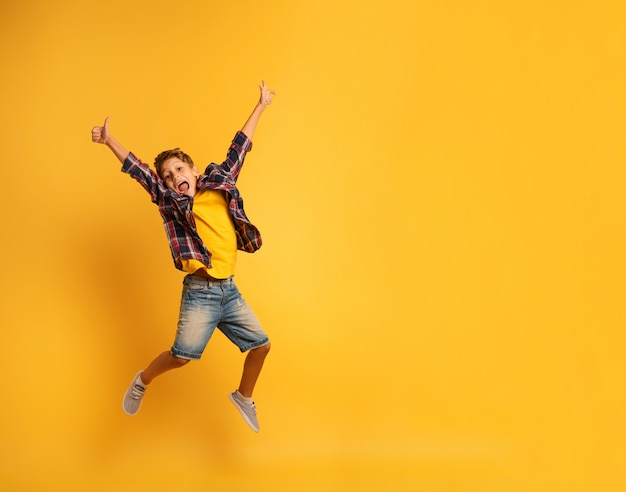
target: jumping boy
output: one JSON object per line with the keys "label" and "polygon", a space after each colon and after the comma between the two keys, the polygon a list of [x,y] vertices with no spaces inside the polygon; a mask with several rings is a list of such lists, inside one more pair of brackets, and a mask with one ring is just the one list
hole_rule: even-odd
{"label": "jumping boy", "polygon": [[243,352],[248,351],[239,387],[229,398],[252,429],[258,433],[259,426],[252,394],[271,344],[256,317],[239,292],[233,278],[237,249],[252,253],[262,246],[259,230],[247,218],[236,182],[246,155],[252,148],[252,138],[261,115],[272,100],[273,92],[262,81],[260,99],[241,130],[237,132],[222,164],[209,164],[204,173],[200,173],[189,156],[177,148],[160,153],[155,160],[156,173],[125,149],[109,132],[107,116],[103,125],[92,128],[92,141],[108,146],[123,165],[122,170],[138,181],[148,192],[161,213],[175,266],[187,274],[184,279],[177,333],[172,348],[158,355],[146,368],[135,375],[123,399],[123,409],[129,415],[134,415],[140,408],[146,389],[156,377],[167,371],[185,366],[190,360],[199,360],[216,326]]}

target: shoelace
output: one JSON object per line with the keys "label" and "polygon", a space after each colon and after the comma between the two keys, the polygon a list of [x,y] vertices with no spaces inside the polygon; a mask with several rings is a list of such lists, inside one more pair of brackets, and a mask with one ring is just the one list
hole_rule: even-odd
{"label": "shoelace", "polygon": [[137,384],[135,384],[132,391],[131,392],[131,398],[137,400],[141,399],[145,392],[145,388],[142,387]]}
{"label": "shoelace", "polygon": [[256,416],[256,407],[254,402],[248,402],[244,400],[238,399],[241,403],[241,405],[245,408],[251,409],[253,414]]}

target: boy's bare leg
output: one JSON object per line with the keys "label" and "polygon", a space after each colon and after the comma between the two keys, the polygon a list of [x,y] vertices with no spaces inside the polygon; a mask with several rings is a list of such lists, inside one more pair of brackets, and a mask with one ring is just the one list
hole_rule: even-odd
{"label": "boy's bare leg", "polygon": [[166,351],[157,356],[140,375],[141,381],[146,385],[150,384],[154,378],[170,370],[182,367],[187,364],[189,360],[176,357],[172,355],[170,351]]}
{"label": "boy's bare leg", "polygon": [[267,343],[266,345],[250,350],[245,360],[243,372],[238,391],[243,397],[251,397],[256,383],[264,363],[264,361],[270,349],[270,343]]}

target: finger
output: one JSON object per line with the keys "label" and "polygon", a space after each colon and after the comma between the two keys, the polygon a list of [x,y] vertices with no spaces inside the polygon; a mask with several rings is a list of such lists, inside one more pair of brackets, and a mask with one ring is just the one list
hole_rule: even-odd
{"label": "finger", "polygon": [[107,116],[105,119],[104,124],[103,126],[105,131],[108,131],[108,123],[110,116]]}

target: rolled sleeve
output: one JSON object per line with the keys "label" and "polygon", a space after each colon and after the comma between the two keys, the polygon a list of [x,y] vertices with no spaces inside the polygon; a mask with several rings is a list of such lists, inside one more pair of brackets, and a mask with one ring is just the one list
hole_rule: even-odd
{"label": "rolled sleeve", "polygon": [[160,197],[164,194],[167,189],[158,177],[156,173],[140,160],[131,152],[125,160],[122,166],[122,172],[127,173],[141,184],[144,189],[149,192],[154,203],[158,203]]}
{"label": "rolled sleeve", "polygon": [[243,132],[239,131],[235,136],[234,140],[233,138],[233,143],[238,146],[242,148],[245,152],[250,152],[252,148],[252,142]]}

